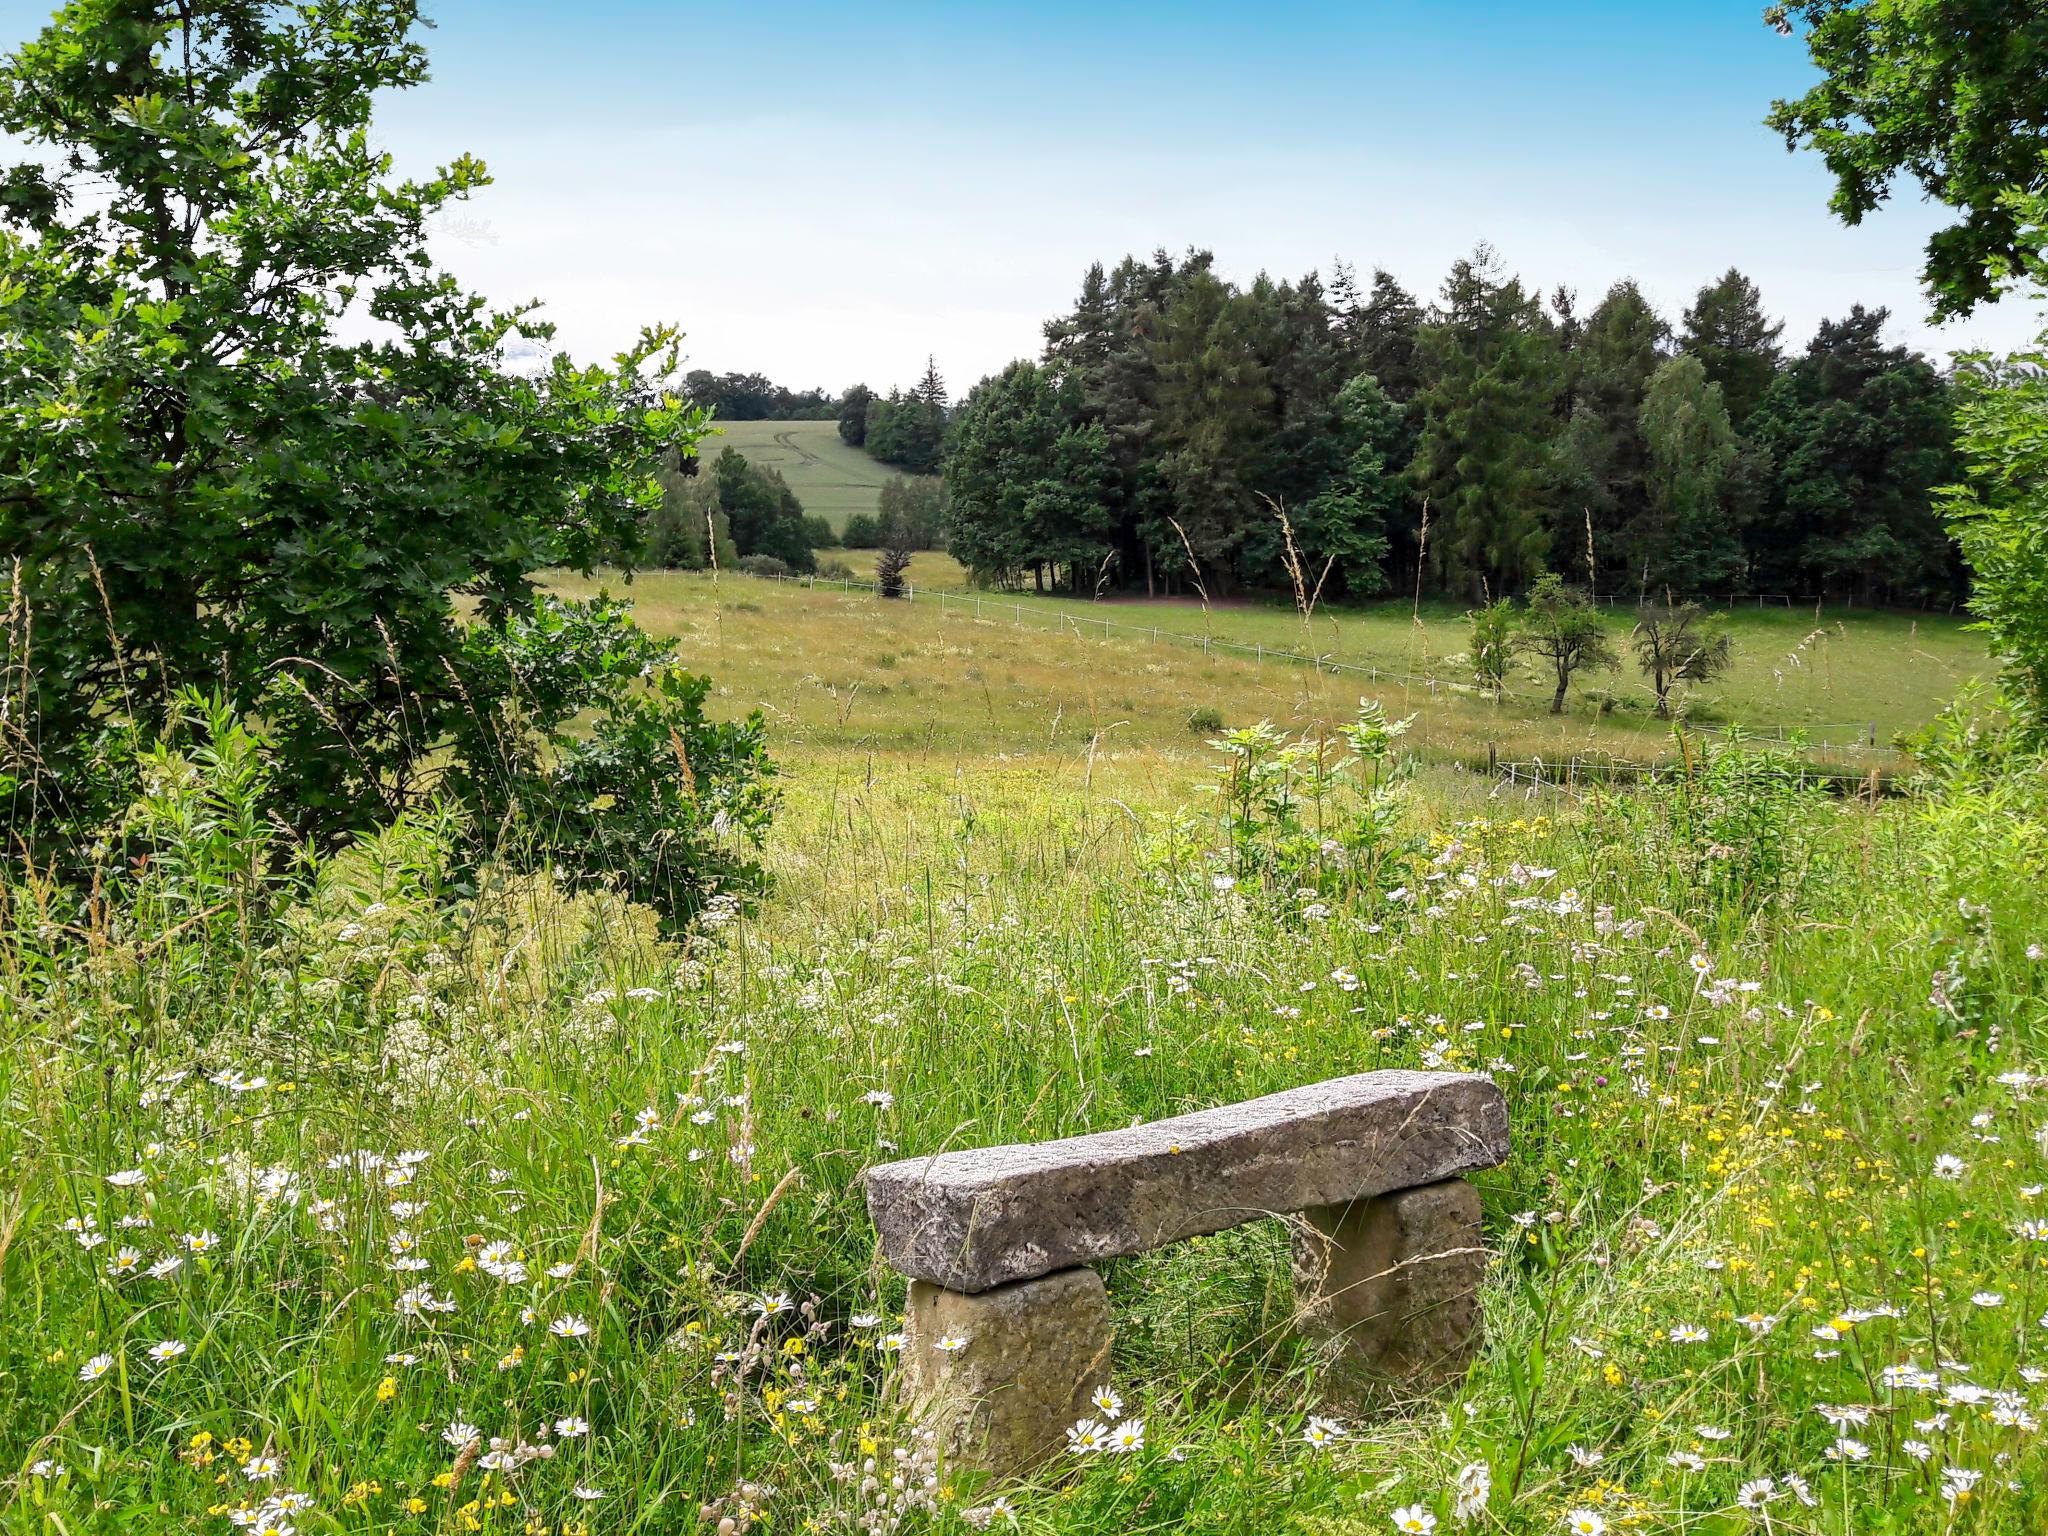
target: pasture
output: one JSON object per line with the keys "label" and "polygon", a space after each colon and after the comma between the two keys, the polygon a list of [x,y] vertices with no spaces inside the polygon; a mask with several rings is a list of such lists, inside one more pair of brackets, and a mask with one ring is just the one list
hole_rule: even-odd
{"label": "pasture", "polygon": [[797,496],[807,514],[825,517],[836,531],[843,528],[850,515],[875,513],[881,487],[899,472],[841,441],[835,421],[759,421],[714,422],[714,433],[699,444],[700,458],[707,469],[724,448],[733,448],[757,466],[776,469]]}
{"label": "pasture", "polygon": [[[1408,740],[1426,760],[1483,763],[1491,746],[1506,758],[1608,757],[1638,763],[1670,754],[1669,727],[1650,714],[1650,692],[1632,665],[1582,678],[1563,717],[1552,717],[1539,679],[1520,673],[1499,703],[1468,687],[1465,622],[1457,608],[1440,604],[1323,611],[1307,626],[1281,606],[1082,601],[950,591],[958,566],[941,554],[918,554],[910,567],[916,600],[891,604],[858,589],[684,573],[640,573],[630,582],[557,580],[565,596],[607,588],[632,599],[643,624],[687,639],[685,657],[716,677],[725,708],[761,707],[811,743],[940,752],[1116,751],[1140,747],[1184,754],[1214,731],[1189,731],[1190,715],[1213,708],[1231,728],[1266,719],[1299,727],[1348,719],[1363,695],[1417,721]],[[1990,671],[1981,639],[1955,618],[1868,613],[1736,609],[1729,617],[1739,658],[1733,671],[1687,700],[1696,721],[1772,734],[1805,730],[1835,760],[1854,767],[1894,761],[1865,749],[1926,725],[1959,688]],[[1275,656],[1318,656],[1360,669],[1335,673]],[[1616,640],[1626,639],[1627,617],[1615,616]]]}

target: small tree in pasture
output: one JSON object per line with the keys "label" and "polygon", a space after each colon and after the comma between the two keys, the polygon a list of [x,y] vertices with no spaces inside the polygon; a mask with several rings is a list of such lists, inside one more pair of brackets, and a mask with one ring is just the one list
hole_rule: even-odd
{"label": "small tree in pasture", "polygon": [[1639,666],[1654,688],[1657,717],[1670,719],[1669,692],[1677,682],[1704,682],[1726,671],[1732,662],[1733,642],[1715,617],[1707,615],[1697,603],[1649,604],[1640,607],[1631,640]]}
{"label": "small tree in pasture", "polygon": [[903,522],[899,520],[891,523],[883,533],[882,544],[876,559],[876,577],[880,594],[885,598],[903,598],[906,588],[905,574],[913,556],[912,539]]}
{"label": "small tree in pasture", "polygon": [[1470,654],[1475,680],[1480,689],[1497,700],[1503,695],[1516,646],[1516,611],[1512,602],[1503,599],[1474,610],[1468,615],[1471,631]]}
{"label": "small tree in pasture", "polygon": [[1618,659],[1610,633],[1585,591],[1567,585],[1552,572],[1539,578],[1529,594],[1527,606],[1517,630],[1516,651],[1538,657],[1549,667],[1556,682],[1551,714],[1562,714],[1570,682],[1581,669],[1604,670],[1614,667]]}

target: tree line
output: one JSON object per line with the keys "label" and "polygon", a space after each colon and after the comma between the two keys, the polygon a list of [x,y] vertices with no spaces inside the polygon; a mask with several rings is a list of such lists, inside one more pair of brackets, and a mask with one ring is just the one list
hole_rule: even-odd
{"label": "tree line", "polygon": [[840,401],[819,387],[795,392],[757,373],[730,372],[719,374],[695,368],[684,375],[681,392],[694,404],[708,410],[718,420],[830,420],[839,412]]}
{"label": "tree line", "polygon": [[878,395],[863,383],[852,386],[841,399],[837,412],[840,437],[850,446],[863,448],[877,460],[900,467],[908,474],[935,474],[941,469],[951,415],[948,391],[933,359],[928,358],[926,373],[910,390],[892,389],[887,396]]}
{"label": "tree line", "polygon": [[1626,278],[1586,311],[1568,288],[1540,296],[1483,247],[1457,263],[1427,306],[1382,270],[1362,285],[1349,268],[1239,287],[1217,275],[1205,250],[1090,268],[1073,310],[1046,323],[1043,354],[981,381],[952,415],[945,432],[949,548],[984,580],[1090,592],[1139,586],[1152,593],[1287,588],[1298,570],[1327,597],[1424,590],[1477,600],[1527,590],[1547,571],[1604,594],[1776,592],[1891,603],[1949,603],[1963,590],[1963,566],[1935,508],[1934,489],[1955,479],[1950,382],[1927,358],[1884,340],[1887,311],[1854,306],[1789,356],[1753,282],[1734,268],[1700,289],[1675,326]]}

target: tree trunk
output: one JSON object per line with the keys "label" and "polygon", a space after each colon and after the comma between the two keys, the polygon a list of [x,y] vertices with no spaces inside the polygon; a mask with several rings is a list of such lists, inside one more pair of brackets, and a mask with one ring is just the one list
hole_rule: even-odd
{"label": "tree trunk", "polygon": [[1568,676],[1561,675],[1558,680],[1550,713],[1554,715],[1561,715],[1564,709],[1569,680]]}

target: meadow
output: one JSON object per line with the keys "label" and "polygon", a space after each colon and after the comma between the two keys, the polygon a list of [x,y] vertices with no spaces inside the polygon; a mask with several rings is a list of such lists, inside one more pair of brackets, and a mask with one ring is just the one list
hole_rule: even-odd
{"label": "meadow", "polygon": [[[857,589],[669,572],[555,583],[566,596],[606,589],[631,598],[644,625],[686,638],[685,657],[716,677],[725,709],[761,708],[808,743],[928,751],[1198,751],[1208,729],[1189,729],[1196,712],[1212,709],[1228,727],[1270,719],[1300,727],[1348,718],[1363,694],[1416,721],[1408,742],[1429,761],[1480,765],[1489,756],[1653,762],[1672,755],[1670,727],[1652,715],[1650,690],[1626,658],[1627,615],[1612,618],[1623,669],[1582,678],[1564,717],[1550,716],[1547,686],[1524,671],[1501,702],[1477,694],[1462,659],[1469,641],[1462,610],[1446,604],[1320,610],[1306,626],[1293,611],[1268,604],[1102,603],[969,592],[954,583],[958,567],[942,554],[920,553],[911,564],[914,601],[890,603]],[[1808,734],[1819,758],[1850,767],[1896,766],[1893,739],[1924,727],[1962,687],[1989,674],[1985,645],[1958,617],[1739,609],[1728,614],[1737,662],[1730,674],[1684,696],[1685,708],[1700,725]],[[1276,654],[1341,662],[1354,671],[1275,662]]]}
{"label": "meadow", "polygon": [[876,514],[881,487],[899,472],[841,441],[836,421],[758,421],[718,421],[713,432],[699,444],[699,454],[707,466],[723,449],[733,448],[758,467],[772,468],[782,475],[809,515],[822,516],[838,531],[853,514]]}
{"label": "meadow", "polygon": [[[790,772],[765,904],[724,903],[684,942],[605,889],[450,866],[446,826],[422,816],[308,869],[253,810],[264,769],[246,742],[216,739],[155,774],[138,818],[159,840],[146,866],[107,866],[89,904],[16,882],[0,945],[6,1037],[0,1056],[0,1408],[10,1429],[0,1529],[510,1532],[1030,1531],[2037,1532],[2048,1520],[2039,1435],[2048,1249],[2041,1096],[2048,1079],[2048,790],[2036,765],[1964,767],[1920,798],[1868,804],[1809,793],[1771,754],[1719,753],[1668,790],[1552,800],[1449,795],[1402,778],[1398,737],[1350,765],[1291,758],[1285,796],[1244,796],[1240,762],[877,754],[785,739]],[[1510,1098],[1515,1153],[1481,1184],[1492,1262],[1481,1360],[1448,1394],[1366,1410],[1330,1397],[1293,1335],[1284,1231],[1267,1221],[1108,1268],[1120,1339],[1102,1403],[1135,1448],[1066,1456],[1035,1481],[997,1490],[953,1474],[894,1410],[901,1283],[879,1263],[857,1183],[864,1164],[937,1148],[1089,1131],[1364,1069],[1397,1066],[1491,1070]]]}

